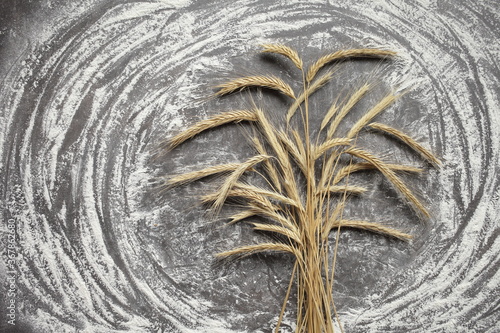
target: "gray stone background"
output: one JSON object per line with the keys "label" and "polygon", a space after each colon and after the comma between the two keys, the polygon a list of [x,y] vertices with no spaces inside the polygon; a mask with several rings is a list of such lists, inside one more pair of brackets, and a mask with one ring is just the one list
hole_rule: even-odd
{"label": "gray stone background", "polygon": [[[350,216],[386,222],[415,236],[410,244],[355,230],[341,232],[334,297],[345,332],[498,332],[499,310],[499,157],[500,152],[499,67],[500,7],[496,1],[315,1],[130,1],[88,0],[76,2],[52,0],[0,2],[0,78],[2,234],[1,331],[11,332],[270,332],[276,323],[294,261],[285,255],[258,255],[230,265],[214,265],[213,253],[265,239],[244,225],[224,227],[224,219],[210,220],[195,198],[215,187],[212,179],[160,194],[154,188],[154,179],[219,163],[241,161],[253,153],[246,143],[244,125],[209,132],[154,161],[150,154],[162,141],[212,113],[251,105],[251,97],[278,121],[289,101],[266,91],[232,95],[222,99],[209,99],[215,85],[240,75],[273,73],[300,89],[300,76],[286,60],[258,54],[260,42],[280,42],[296,48],[308,64],[321,55],[343,48],[372,47],[396,50],[399,57],[389,61],[350,61],[339,65],[334,80],[311,100],[314,125],[336,95],[344,96],[364,82],[378,83],[371,93],[355,108],[344,126],[348,126],[390,89],[411,90],[377,119],[408,132],[443,159],[443,167],[436,171],[395,141],[364,131],[358,143],[389,160],[426,168],[424,176],[403,176],[432,212],[432,219],[423,223],[398,197],[393,188],[374,172],[360,175],[355,180],[371,189],[367,195],[353,200],[345,212]],[[293,289],[282,331],[293,332],[295,314]],[[16,225],[15,264],[8,263],[9,226]],[[16,326],[8,324],[7,305],[15,302]]]}

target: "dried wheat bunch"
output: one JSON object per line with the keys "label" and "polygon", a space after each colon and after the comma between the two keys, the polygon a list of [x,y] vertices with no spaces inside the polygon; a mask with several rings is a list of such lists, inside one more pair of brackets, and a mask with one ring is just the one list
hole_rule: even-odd
{"label": "dried wheat bunch", "polygon": [[[369,84],[363,85],[340,103],[336,100],[324,114],[316,141],[310,137],[312,132],[309,121],[309,100],[315,92],[324,87],[335,74],[331,70],[316,79],[318,71],[329,64],[349,58],[372,57],[384,58],[394,56],[396,52],[374,49],[360,49],[342,50],[322,56],[306,70],[299,54],[291,48],[280,44],[265,44],[262,51],[286,57],[302,72],[303,90],[297,94],[288,83],[274,76],[250,76],[235,79],[218,86],[217,97],[253,87],[276,90],[291,98],[289,109],[284,111],[286,126],[277,128],[263,109],[256,107],[246,110],[228,111],[199,122],[167,141],[167,150],[172,149],[203,132],[230,123],[248,122],[256,129],[250,143],[257,154],[244,162],[209,166],[198,171],[172,176],[165,179],[164,187],[183,185],[210,176],[223,175],[222,185],[214,192],[200,198],[217,214],[229,198],[237,198],[242,204],[241,211],[230,217],[230,223],[243,222],[248,223],[256,230],[273,235],[274,241],[243,246],[217,254],[218,258],[239,258],[262,252],[273,252],[291,255],[296,259],[286,298],[279,316],[276,331],[278,332],[293,282],[297,284],[297,332],[334,332],[333,320],[338,317],[332,295],[339,230],[344,228],[359,229],[403,240],[411,239],[411,235],[378,221],[349,220],[345,217],[344,210],[350,195],[362,196],[369,189],[355,184],[355,174],[364,170],[377,170],[399,192],[401,196],[422,218],[430,216],[425,207],[401,177],[400,172],[420,173],[423,169],[411,166],[389,163],[358,145],[356,138],[364,127],[396,138],[435,166],[440,164],[439,160],[427,149],[402,131],[371,121],[394,103],[401,95],[391,93],[381,99],[350,127],[345,135],[339,137],[338,129],[352,109],[373,87]],[[265,188],[243,182],[242,178],[245,174],[257,172],[264,178],[269,187]],[[337,234],[334,255],[329,254],[329,235],[333,229]],[[298,125],[292,125],[291,120],[299,111],[301,116]]]}

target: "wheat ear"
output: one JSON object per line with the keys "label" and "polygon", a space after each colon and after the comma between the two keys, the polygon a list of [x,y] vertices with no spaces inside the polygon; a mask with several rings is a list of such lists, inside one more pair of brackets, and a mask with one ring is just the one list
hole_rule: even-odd
{"label": "wheat ear", "polygon": [[169,140],[169,149],[173,148],[188,140],[206,130],[214,128],[223,125],[234,122],[250,121],[252,122],[257,120],[256,112],[249,110],[236,110],[234,111],[230,111],[218,114],[208,119],[199,122],[190,127],[186,130],[180,133]]}
{"label": "wheat ear", "polygon": [[247,184],[241,183],[236,183],[234,187],[237,189],[254,193],[270,198],[285,204],[299,208],[301,207],[300,203],[296,202],[296,201],[276,192],[263,189],[259,187]]}
{"label": "wheat ear", "polygon": [[383,111],[393,103],[400,95],[389,94],[385,97],[371,109],[360,118],[352,127],[346,136],[348,138],[352,138],[356,136],[362,128],[368,124],[373,118]]}
{"label": "wheat ear", "polygon": [[309,69],[307,75],[307,81],[310,82],[315,76],[320,69],[327,64],[331,62],[343,59],[350,58],[369,58],[373,57],[378,58],[383,58],[396,55],[396,52],[392,51],[373,49],[350,49],[348,50],[340,50],[336,52],[326,55],[318,59]]}
{"label": "wheat ear", "polygon": [[389,134],[405,143],[412,149],[421,155],[425,159],[435,166],[435,167],[439,167],[441,163],[439,159],[428,150],[421,145],[412,138],[406,134],[390,126],[379,123],[372,123],[368,125],[369,127],[383,132]]}
{"label": "wheat ear", "polygon": [[365,160],[372,164],[389,180],[412,205],[417,212],[420,211],[426,218],[431,217],[429,213],[419,200],[415,197],[411,191],[391,169],[387,167],[387,165],[375,156],[361,149],[357,148],[349,148],[343,152]]}
{"label": "wheat ear", "polygon": [[[365,84],[351,95],[347,102],[343,105],[339,112],[331,123],[327,133],[327,138],[331,138],[334,134],[338,127],[340,123],[345,117],[369,90],[371,86],[369,84]],[[327,120],[326,116],[324,120]],[[328,112],[327,115],[328,117]]]}
{"label": "wheat ear", "polygon": [[240,91],[246,88],[253,87],[259,87],[271,89],[276,90],[294,99],[295,99],[295,95],[293,89],[289,85],[279,78],[272,76],[249,76],[235,79],[217,86],[218,90],[215,95],[220,96],[228,94],[236,91]]}
{"label": "wheat ear", "polygon": [[231,250],[216,254],[216,258],[225,258],[234,256],[243,257],[254,254],[264,252],[281,252],[290,253],[300,258],[300,253],[292,246],[280,243],[263,243],[259,244],[239,247]]}
{"label": "wheat ear", "polygon": [[366,188],[358,186],[337,185],[333,185],[326,188],[317,194],[325,193],[323,192],[338,193],[343,194],[344,192],[357,195],[365,193],[367,190]]}
{"label": "wheat ear", "polygon": [[305,152],[301,151],[294,141],[291,140],[287,134],[282,131],[278,131],[277,134],[278,137],[283,144],[285,148],[295,160],[297,164],[301,170],[305,175],[307,167],[307,162]]}
{"label": "wheat ear", "polygon": [[336,113],[339,109],[338,104],[337,105],[339,96],[337,96],[337,97],[331,105],[324,117],[321,124],[320,129],[321,130],[322,130],[327,126],[331,119]]}
{"label": "wheat ear", "polygon": [[297,244],[301,245],[302,243],[300,237],[300,233],[296,230],[291,230],[288,228],[271,224],[253,223],[254,222],[250,223],[253,225],[254,230],[267,231],[277,233],[287,237],[288,238],[295,241]]}
{"label": "wheat ear", "polygon": [[[352,173],[365,170],[372,170],[377,168],[371,163],[365,162],[361,163],[357,163],[348,165],[343,167],[338,170],[333,179],[331,183],[334,185],[339,183],[344,178]],[[399,171],[417,173],[422,173],[423,169],[411,166],[402,165],[398,164],[385,164],[386,167],[394,171]]]}
{"label": "wheat ear", "polygon": [[267,53],[273,53],[285,56],[286,57],[291,60],[296,67],[301,70],[303,69],[303,62],[299,55],[296,51],[289,47],[281,44],[264,44],[260,46],[264,47],[263,48],[262,52]]}
{"label": "wheat ear", "polygon": [[398,239],[407,240],[412,239],[412,236],[395,229],[381,225],[380,223],[369,222],[360,220],[349,220],[341,219],[343,220],[337,221],[333,224],[332,228],[338,227],[340,224],[340,227],[347,227],[361,229],[390,236]]}
{"label": "wheat ear", "polygon": [[250,169],[254,166],[272,157],[265,155],[257,155],[240,164],[240,166],[231,173],[226,179],[218,191],[218,196],[213,205],[213,211],[217,213],[220,209],[227,198],[229,192],[243,174],[245,172]]}
{"label": "wheat ear", "polygon": [[336,139],[332,139],[328,140],[320,145],[313,148],[313,156],[314,160],[315,160],[322,156],[325,152],[334,147],[341,146],[345,146],[350,145],[352,141],[351,139],[341,138],[334,138]]}
{"label": "wheat ear", "polygon": [[167,186],[172,187],[186,184],[193,181],[216,174],[223,173],[236,170],[240,165],[239,163],[228,163],[230,164],[225,164],[209,167],[204,169],[182,174],[167,179],[166,184]]}
{"label": "wheat ear", "polygon": [[229,217],[230,220],[228,224],[233,224],[248,218],[256,215],[256,212],[253,210],[249,209],[237,213]]}

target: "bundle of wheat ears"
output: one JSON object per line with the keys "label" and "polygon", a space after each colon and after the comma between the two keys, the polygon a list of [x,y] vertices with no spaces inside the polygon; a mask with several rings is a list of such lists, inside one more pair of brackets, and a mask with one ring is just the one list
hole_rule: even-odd
{"label": "bundle of wheat ears", "polygon": [[[383,59],[394,56],[395,52],[376,49],[352,49],[338,51],[321,57],[306,70],[298,53],[290,47],[278,44],[265,44],[262,51],[287,57],[302,74],[302,91],[297,94],[290,85],[278,77],[261,75],[238,78],[217,86],[216,97],[251,88],[272,89],[290,98],[290,105],[283,113],[283,122],[281,126],[276,125],[262,108],[255,106],[249,109],[241,109],[224,112],[197,123],[166,142],[168,151],[203,132],[230,123],[248,122],[255,128],[250,140],[256,155],[242,162],[211,166],[198,171],[167,177],[163,186],[167,188],[181,185],[214,175],[222,177],[221,186],[213,193],[202,196],[201,200],[217,214],[228,200],[238,200],[241,210],[230,218],[230,223],[249,223],[255,230],[272,235],[272,241],[240,247],[217,254],[217,258],[239,258],[263,252],[285,253],[294,257],[295,262],[282,309],[277,321],[276,333],[280,327],[292,286],[296,284],[297,311],[296,332],[334,332],[334,320],[338,322],[339,329],[343,332],[332,296],[339,236],[341,228],[357,228],[407,241],[413,236],[378,222],[350,219],[344,216],[345,205],[351,195],[360,195],[368,189],[355,184],[351,176],[363,170],[374,170],[380,172],[410,206],[424,219],[430,214],[401,177],[400,172],[420,173],[422,168],[398,164],[390,164],[356,144],[358,134],[366,127],[399,140],[434,166],[441,164],[432,153],[406,134],[390,126],[371,121],[396,101],[401,95],[389,93],[369,109],[348,130],[346,134],[339,137],[337,129],[346,116],[371,88],[370,84],[363,85],[343,99],[343,103],[333,103],[325,113],[315,139],[310,128],[309,97],[333,78],[333,71],[325,71],[325,67],[342,60],[371,57]],[[267,186],[257,186],[245,181],[245,174],[256,173],[266,181]],[[329,234],[336,231],[334,248],[329,247]]]}

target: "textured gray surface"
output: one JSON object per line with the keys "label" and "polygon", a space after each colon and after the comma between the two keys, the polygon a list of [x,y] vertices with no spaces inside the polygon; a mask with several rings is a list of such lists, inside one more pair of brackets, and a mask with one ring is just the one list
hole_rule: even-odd
{"label": "textured gray surface", "polygon": [[[71,4],[50,0],[27,2],[2,1],[1,21],[1,189],[4,226],[2,232],[3,259],[7,259],[8,225],[16,224],[16,262],[13,266],[2,266],[2,281],[15,276],[15,297],[8,296],[9,284],[3,283],[2,309],[14,298],[18,331],[25,332],[157,332],[269,332],[276,321],[292,266],[292,259],[285,256],[256,256],[227,267],[213,267],[213,253],[263,239],[242,225],[223,228],[223,221],[210,222],[193,197],[214,187],[208,180],[158,196],[150,187],[153,177],[187,171],[216,163],[241,161],[251,153],[238,126],[209,132],[159,160],[151,161],[148,154],[160,141],[213,112],[250,105],[246,94],[208,101],[213,85],[240,75],[271,72],[299,85],[299,76],[285,60],[258,55],[259,42],[283,42],[297,49],[308,63],[324,53],[347,47],[380,47],[398,50],[400,59],[383,63],[371,61],[347,62],[340,67],[335,80],[311,101],[318,116],[338,92],[344,93],[370,79],[381,83],[352,114],[351,122],[393,86],[413,89],[378,119],[408,132],[442,157],[445,166],[437,172],[431,169],[422,177],[405,177],[431,210],[434,217],[425,225],[398,199],[391,187],[375,174],[362,175],[357,179],[371,188],[369,194],[354,201],[346,213],[352,216],[388,221],[416,236],[410,245],[363,232],[346,231],[341,234],[334,297],[346,332],[495,332],[499,316],[498,228],[500,132],[498,46],[500,8],[495,1],[481,3],[423,1],[414,5],[391,1],[310,2],[230,1],[123,2],[98,0]],[[365,132],[361,138],[364,146],[391,161],[427,166],[393,141]],[[267,92],[252,95],[267,110],[282,110],[288,101]],[[285,317],[285,326],[294,327],[293,300]],[[12,331],[6,320],[6,311],[2,310],[2,329]]]}

